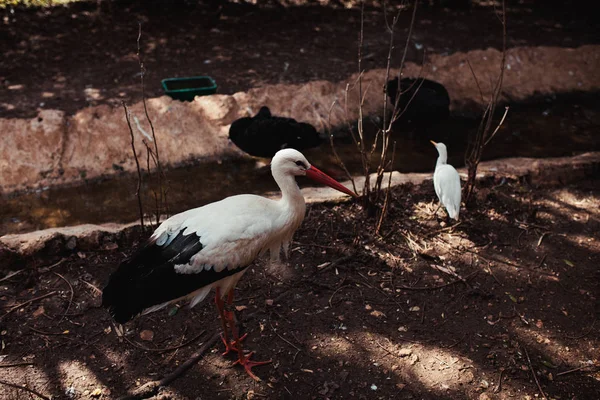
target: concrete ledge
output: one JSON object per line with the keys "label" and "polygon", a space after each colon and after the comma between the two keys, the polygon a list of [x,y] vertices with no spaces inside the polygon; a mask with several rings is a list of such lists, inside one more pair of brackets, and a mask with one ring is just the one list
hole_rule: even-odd
{"label": "concrete ledge", "polygon": [[[0,236],[0,270],[7,269],[18,260],[26,257],[69,254],[74,251],[111,250],[126,246],[131,246],[140,236],[140,227],[137,223],[121,224],[112,223],[100,225],[89,224],[69,227],[48,229],[22,234]],[[593,176],[600,177],[600,152],[592,152],[575,156],[543,159],[521,158],[511,158],[482,162],[479,168],[478,179],[490,176],[516,178],[527,177],[532,184],[549,186],[565,184]],[[307,203],[312,204],[348,201],[349,197],[329,188],[302,188]],[[432,173],[415,173],[403,174],[393,171],[391,186],[410,184],[418,185],[432,179]],[[355,181],[359,190],[364,183],[364,177],[357,177]],[[465,178],[466,170],[462,167],[459,171]],[[278,193],[269,193],[266,197],[277,197]],[[350,182],[344,182],[345,187],[352,187]],[[383,182],[387,184],[389,174]],[[375,181],[373,174],[371,182]]]}

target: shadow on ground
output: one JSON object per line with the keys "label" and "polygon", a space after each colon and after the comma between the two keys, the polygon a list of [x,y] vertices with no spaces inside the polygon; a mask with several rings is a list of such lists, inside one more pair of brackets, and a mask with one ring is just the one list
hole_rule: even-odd
{"label": "shadow on ground", "polygon": [[[535,187],[523,181],[489,179],[477,193],[476,206],[463,212],[460,225],[444,228],[442,210],[436,215],[432,184],[394,189],[391,211],[379,238],[370,235],[371,220],[365,220],[357,204],[313,206],[297,235],[289,266],[274,268],[252,267],[238,286],[236,308],[248,334],[247,347],[257,352],[256,359],[273,358],[273,364],[255,369],[264,382],[256,383],[220,356],[220,345],[162,394],[173,399],[217,398],[291,398],[498,399],[542,396],[532,373],[547,396],[553,398],[594,398],[600,389],[597,318],[599,285],[600,244],[598,234],[600,223],[598,180],[589,180],[561,187]],[[26,272],[0,282],[0,306],[5,314],[0,321],[3,347],[0,364],[32,363],[3,369],[5,379],[59,398],[87,398],[93,394],[113,399],[148,381],[158,379],[186,360],[220,325],[210,301],[193,309],[167,310],[141,317],[127,325],[127,340],[118,340],[106,311],[99,308],[99,288],[129,250],[107,244],[105,251],[75,253],[60,259],[36,260],[42,269],[29,265]],[[15,399],[25,392],[0,385],[0,395]],[[141,331],[152,331],[153,341],[141,341]],[[36,301],[35,298],[56,291],[54,295]]]}

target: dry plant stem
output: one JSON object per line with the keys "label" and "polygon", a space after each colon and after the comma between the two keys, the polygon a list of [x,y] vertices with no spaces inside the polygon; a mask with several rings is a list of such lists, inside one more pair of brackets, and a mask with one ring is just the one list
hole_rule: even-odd
{"label": "dry plant stem", "polygon": [[[495,9],[495,14],[499,19],[502,25],[502,57],[499,74],[495,84],[492,89],[492,93],[484,111],[480,124],[475,133],[475,137],[470,140],[465,155],[465,163],[468,169],[467,181],[464,188],[465,196],[465,203],[469,204],[476,182],[476,175],[478,166],[481,160],[484,149],[498,131],[505,119],[509,108],[507,107],[503,116],[493,131],[492,126],[493,119],[500,96],[502,88],[506,63],[506,41],[507,37],[506,24],[506,8],[505,1],[503,0],[502,5],[501,18]],[[481,97],[483,98],[481,88],[470,62],[468,62],[469,67],[479,89]]]}
{"label": "dry plant stem", "polygon": [[556,373],[555,377],[561,376],[575,372],[592,367],[590,366],[581,366],[579,367],[565,371],[558,373]]}
{"label": "dry plant stem", "polygon": [[[145,68],[141,56],[141,52],[140,41],[142,33],[142,28],[141,23],[138,23],[137,52],[137,56],[140,69],[140,78],[142,94],[142,100],[145,116],[150,126],[154,145],[153,160],[155,163],[157,170],[157,180],[159,195],[154,190],[154,194],[156,206],[156,224],[159,224],[161,212],[163,210],[168,213],[167,201],[166,196],[166,191],[163,185],[164,172],[161,165],[159,153],[158,145],[153,124],[148,112],[145,93],[145,82],[144,84]],[[151,148],[146,144],[147,148]],[[150,171],[148,168],[148,174]]]}
{"label": "dry plant stem", "polygon": [[[389,171],[388,185],[386,191],[384,202],[379,220],[376,229],[376,234],[379,234],[389,206],[389,201],[391,185],[392,175],[393,171]],[[393,165],[395,157],[396,146],[396,142],[394,142],[391,161],[391,165]]]}
{"label": "dry plant stem", "polygon": [[1,384],[18,389],[27,391],[28,392],[37,396],[42,399],[47,400],[51,400],[50,398],[36,391],[25,386],[23,386],[4,381],[5,380],[0,380],[0,384]]}
{"label": "dry plant stem", "polygon": [[125,336],[122,337],[129,343],[135,347],[144,351],[163,353],[173,351],[179,349],[188,345],[194,342],[199,338],[207,332],[204,330],[191,339],[178,345],[161,349],[159,348],[154,349],[145,347],[138,344],[132,341]]}
{"label": "dry plant stem", "polygon": [[[396,98],[392,114],[389,123],[386,123],[387,109],[387,90],[384,90],[384,113],[382,126],[381,149],[381,154],[378,167],[375,188],[376,193],[380,194],[384,171],[388,167],[389,136],[393,124],[405,110],[398,110],[398,106],[401,95],[400,86],[400,82],[408,48],[412,35],[416,14],[418,1],[414,1],[413,10],[409,30],[402,55],[398,75],[398,95]],[[399,18],[399,13],[394,19],[391,27],[387,26],[390,31],[390,44],[388,52],[388,58],[386,68],[386,85],[389,77],[391,65],[391,59],[393,47],[394,33],[395,26]],[[409,105],[416,94],[415,92],[409,101]],[[381,226],[379,222],[376,231],[378,232]],[[393,167],[393,160],[389,165]],[[382,216],[386,213],[382,211]],[[374,149],[377,143],[374,143]]]}
{"label": "dry plant stem", "polygon": [[144,218],[142,201],[141,197],[141,193],[142,177],[140,165],[135,146],[135,139],[131,123],[130,111],[123,100],[122,105],[124,109],[127,123],[129,129],[131,140],[131,145],[136,165],[137,172],[138,178],[136,189],[136,196],[138,200],[138,206],[140,217],[140,224],[143,232],[144,228]]}
{"label": "dry plant stem", "polygon": [[522,347],[527,359],[531,372],[538,388],[542,397],[546,400],[548,400],[537,378],[536,372],[535,371],[533,367],[528,353],[526,348],[524,346],[520,346]]}
{"label": "dry plant stem", "polygon": [[361,2],[361,15],[360,28],[358,52],[358,70],[359,74],[358,81],[358,91],[359,115],[357,124],[359,139],[359,149],[361,157],[365,179],[363,190],[363,194],[365,195],[365,201],[369,201],[370,184],[369,179],[369,167],[370,161],[365,150],[363,123],[363,102],[362,79],[363,74],[362,67],[362,52],[364,36],[364,2]]}
{"label": "dry plant stem", "polygon": [[23,269],[8,274],[2,278],[1,277],[0,282],[2,282],[11,278],[24,271]]}
{"label": "dry plant stem", "polygon": [[343,169],[346,175],[352,183],[354,193],[357,193],[356,185],[354,180],[351,174],[347,168],[345,164],[341,159],[335,147],[333,139],[333,135],[331,131],[331,115],[333,108],[338,100],[334,101],[329,109],[328,115],[328,119],[327,128],[330,140],[330,145],[335,158],[338,163]]}

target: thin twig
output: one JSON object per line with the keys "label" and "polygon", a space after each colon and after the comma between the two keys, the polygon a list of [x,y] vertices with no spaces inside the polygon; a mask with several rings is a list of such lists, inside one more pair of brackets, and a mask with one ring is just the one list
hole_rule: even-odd
{"label": "thin twig", "polygon": [[157,140],[156,139],[155,130],[152,121],[149,116],[146,101],[144,77],[146,71],[141,56],[140,43],[142,32],[142,27],[141,22],[138,25],[137,50],[137,56],[141,74],[140,73],[140,78],[142,94],[142,101],[146,118],[150,126],[154,145],[154,153],[157,170],[157,177],[158,189],[161,193],[159,198],[154,191],[155,200],[157,204],[156,209],[156,222],[158,226],[160,219],[161,211],[163,207],[167,212],[166,195],[166,191],[163,185],[164,172],[161,165]]}
{"label": "thin twig", "polygon": [[45,273],[50,271],[55,268],[59,266],[66,261],[67,261],[67,258],[62,258],[62,259],[55,263],[47,267],[40,268],[39,271],[41,273]]}
{"label": "thin twig", "polygon": [[575,372],[588,368],[589,368],[593,367],[590,365],[586,365],[588,366],[582,366],[572,369],[558,373],[555,374],[555,376],[560,376]]}
{"label": "thin twig", "polygon": [[0,368],[7,368],[24,366],[35,365],[34,363],[30,362],[20,362],[20,363],[2,364],[0,364]]}
{"label": "thin twig", "polygon": [[208,350],[216,343],[220,336],[219,333],[214,333],[193,356],[171,373],[167,375],[159,381],[153,381],[149,382],[137,389],[130,395],[123,396],[118,400],[131,400],[147,398],[156,394],[161,386],[167,386],[181,376],[201,359]]}
{"label": "thin twig", "polygon": [[62,316],[58,322],[59,323],[63,320],[68,313],[72,304],[74,296],[74,292],[73,288],[71,284],[65,277],[60,274],[56,272],[52,272],[59,277],[65,282],[66,282],[70,290],[70,297],[68,305],[65,311]]}
{"label": "thin twig", "polygon": [[37,329],[30,326],[27,326],[27,328],[36,333],[41,335],[48,336],[63,336],[67,333],[63,332],[49,332],[41,331]]}
{"label": "thin twig", "polygon": [[502,369],[501,367],[500,372],[497,385],[496,386],[493,391],[493,393],[499,393],[502,389],[502,379],[504,371],[505,371],[503,367]]}
{"label": "thin twig", "polygon": [[318,273],[321,273],[338,265],[353,258],[356,254],[356,252],[352,252],[354,253],[339,258],[328,264],[319,270]]}
{"label": "thin twig", "polygon": [[11,278],[24,271],[25,270],[21,269],[8,274],[2,278],[1,277],[0,282],[2,282]]}
{"label": "thin twig", "polygon": [[462,221],[459,221],[459,222],[453,225],[447,226],[429,233],[426,235],[424,236],[427,238],[431,237],[443,232],[449,231],[453,229],[462,224]]}
{"label": "thin twig", "polygon": [[469,286],[466,282],[467,280],[476,275],[480,271],[476,271],[468,275],[463,278],[457,279],[448,283],[436,286],[430,287],[413,287],[409,286],[395,285],[395,288],[407,290],[422,291],[435,290],[447,287],[453,285],[457,283],[464,283]]}
{"label": "thin twig", "polygon": [[4,319],[6,316],[18,309],[33,302],[49,297],[56,294],[57,292],[58,291],[53,291],[51,292],[34,298],[15,306],[10,309],[4,314],[0,317],[0,320]]}
{"label": "thin twig", "polygon": [[135,139],[130,119],[130,112],[127,106],[123,100],[122,105],[124,109],[127,123],[129,129],[131,140],[131,146],[135,161],[136,165],[137,172],[138,178],[136,189],[136,196],[138,200],[138,204],[140,219],[140,224],[143,232],[144,228],[144,216],[141,197],[141,193],[142,177],[141,170],[135,146]]}
{"label": "thin twig", "polygon": [[524,346],[521,346],[523,349],[527,359],[530,369],[538,388],[542,397],[546,400],[548,400],[539,382],[535,371],[533,367],[529,356],[527,350]]}
{"label": "thin twig", "polygon": [[333,133],[331,131],[331,112],[337,101],[336,99],[332,104],[329,110],[328,115],[328,121],[327,128],[329,135],[330,141],[330,145],[335,158],[338,164],[340,165],[351,182],[353,187],[353,192],[357,193],[356,185],[353,177],[337,152],[334,143]]}
{"label": "thin twig", "polygon": [[332,309],[333,307],[333,306],[332,302],[333,298],[337,292],[344,288],[350,286],[348,285],[342,285],[333,292],[329,299],[329,304]]}
{"label": "thin twig", "polygon": [[102,290],[99,289],[99,288],[92,284],[80,278],[80,279],[78,280],[87,285],[94,290],[97,294],[102,295]]}
{"label": "thin twig", "polygon": [[387,353],[392,356],[396,358],[401,358],[396,354],[395,354],[377,341],[376,340],[372,341]]}
{"label": "thin twig", "polygon": [[597,320],[594,320],[591,325],[587,330],[588,331],[578,336],[565,336],[569,339],[577,340],[582,338],[586,336],[590,333],[591,333]]}
{"label": "thin twig", "polygon": [[[381,213],[375,232],[379,234],[389,206],[389,201],[391,188],[391,184],[393,172],[393,166],[395,158],[396,146],[396,142],[395,140],[393,146],[391,162],[392,170],[389,172],[388,185],[386,189],[386,195],[385,193],[384,203],[382,208]],[[381,188],[376,188],[379,189]]]}
{"label": "thin twig", "polygon": [[274,327],[269,318],[269,323],[271,327],[273,332],[282,340],[291,346],[298,351],[302,351],[299,347],[293,344],[293,343],[286,339],[278,333],[275,327]]}
{"label": "thin twig", "polygon": [[1,384],[18,389],[24,390],[37,396],[45,400],[51,400],[50,398],[36,391],[25,386],[23,386],[15,384],[2,380],[0,380],[0,384]]}
{"label": "thin twig", "polygon": [[207,332],[204,330],[197,335],[191,339],[182,344],[170,347],[159,349],[161,348],[154,349],[143,346],[138,344],[125,336],[122,337],[135,347],[142,350],[147,351],[161,353],[169,352],[186,346],[194,342],[199,338]]}

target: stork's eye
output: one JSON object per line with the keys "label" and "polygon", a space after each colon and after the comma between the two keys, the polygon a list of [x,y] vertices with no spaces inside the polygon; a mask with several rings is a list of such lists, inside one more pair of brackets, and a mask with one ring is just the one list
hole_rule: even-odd
{"label": "stork's eye", "polygon": [[295,162],[296,165],[302,167],[306,169],[307,168],[305,164],[303,163],[304,162],[299,160]]}

